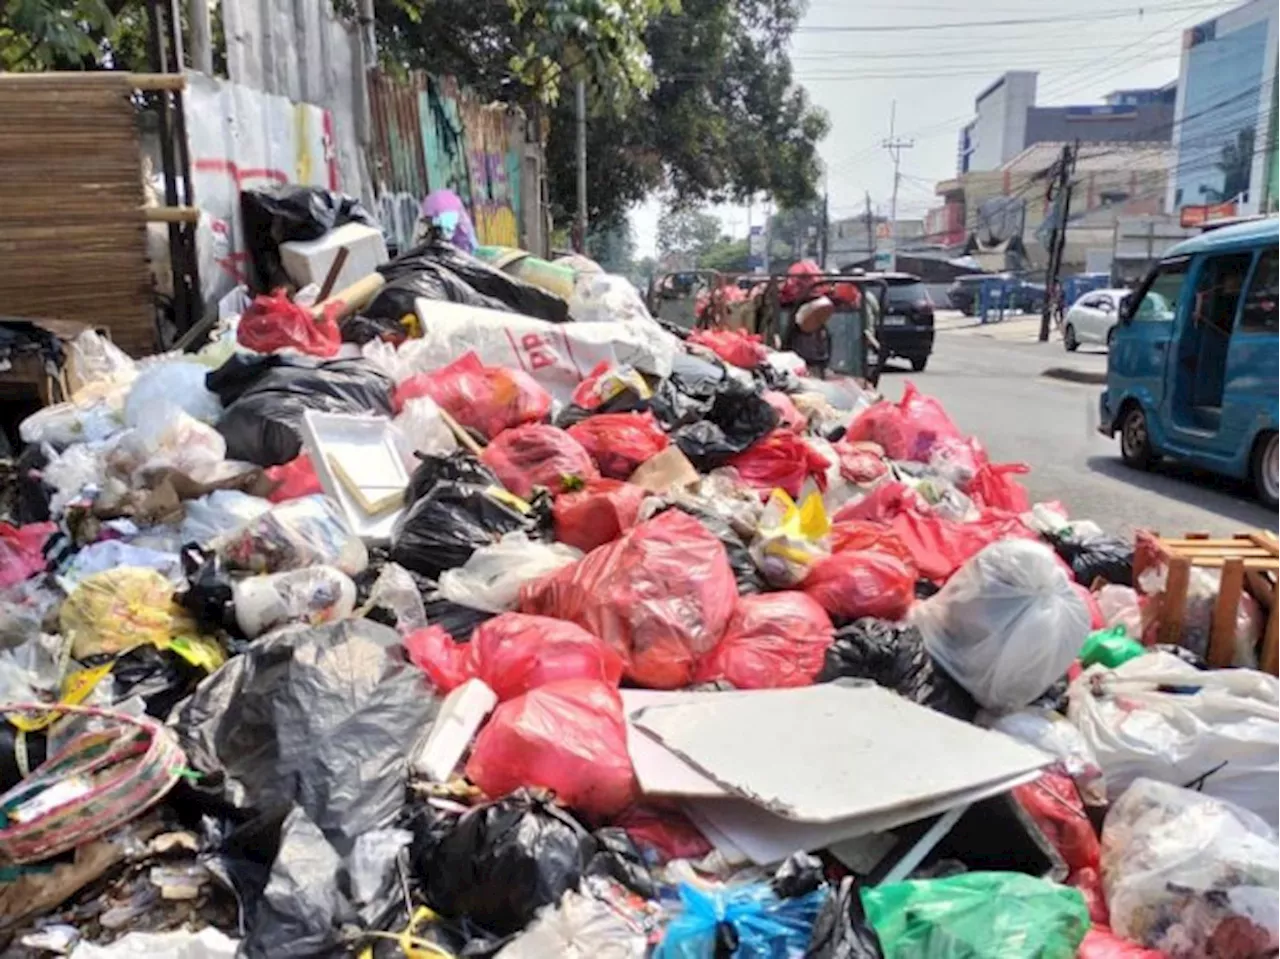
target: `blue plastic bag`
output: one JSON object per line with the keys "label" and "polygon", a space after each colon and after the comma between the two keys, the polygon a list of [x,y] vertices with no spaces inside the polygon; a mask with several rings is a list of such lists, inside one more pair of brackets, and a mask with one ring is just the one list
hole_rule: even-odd
{"label": "blue plastic bag", "polygon": [[789,899],[780,898],[764,883],[720,889],[707,890],[686,884],[680,884],[679,893],[684,909],[671,921],[654,959],[713,959],[717,954],[717,943],[727,936],[731,944],[736,938],[736,948],[729,954],[736,959],[799,959],[806,954],[817,915],[830,893],[825,886],[802,896]]}

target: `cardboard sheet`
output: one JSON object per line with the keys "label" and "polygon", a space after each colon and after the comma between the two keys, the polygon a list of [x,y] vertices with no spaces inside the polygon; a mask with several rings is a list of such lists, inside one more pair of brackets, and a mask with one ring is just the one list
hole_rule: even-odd
{"label": "cardboard sheet", "polygon": [[909,813],[932,800],[977,791],[1038,770],[1052,761],[1049,756],[1012,738],[956,720],[874,685],[835,683],[792,689],[716,695],[689,702],[642,707],[633,718],[634,724],[722,787],[780,817],[804,823],[831,823],[879,814]]}

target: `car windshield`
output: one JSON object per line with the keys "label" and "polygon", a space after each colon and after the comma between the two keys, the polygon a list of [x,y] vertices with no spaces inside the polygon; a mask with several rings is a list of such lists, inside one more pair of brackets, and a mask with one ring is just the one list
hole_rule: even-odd
{"label": "car windshield", "polygon": [[1138,322],[1173,322],[1181,289],[1186,276],[1186,262],[1161,265],[1160,271],[1154,279],[1133,314],[1133,319]]}
{"label": "car windshield", "polygon": [[887,301],[890,307],[905,307],[930,302],[926,288],[920,281],[888,285]]}

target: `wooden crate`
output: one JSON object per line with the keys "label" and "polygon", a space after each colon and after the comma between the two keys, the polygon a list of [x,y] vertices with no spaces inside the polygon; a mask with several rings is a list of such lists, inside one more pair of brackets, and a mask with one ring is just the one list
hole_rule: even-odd
{"label": "wooden crate", "polygon": [[1276,676],[1278,667],[1278,633],[1280,612],[1276,604],[1277,578],[1280,573],[1280,545],[1274,533],[1254,531],[1219,540],[1202,533],[1190,533],[1179,539],[1166,539],[1156,534],[1156,541],[1168,557],[1169,570],[1159,635],[1161,642],[1176,644],[1181,633],[1192,567],[1220,570],[1221,580],[1211,624],[1207,661],[1212,667],[1231,666],[1236,613],[1242,591],[1247,589],[1262,606],[1266,620],[1259,660],[1261,669]]}

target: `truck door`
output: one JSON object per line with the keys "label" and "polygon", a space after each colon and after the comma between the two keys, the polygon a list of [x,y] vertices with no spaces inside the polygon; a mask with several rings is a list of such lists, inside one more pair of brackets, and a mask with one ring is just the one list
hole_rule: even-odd
{"label": "truck door", "polygon": [[1190,261],[1188,256],[1160,263],[1147,282],[1133,296],[1138,300],[1128,308],[1128,321],[1117,335],[1108,359],[1109,375],[1124,394],[1138,397],[1150,418],[1162,418],[1168,350],[1173,339],[1179,304]]}
{"label": "truck door", "polygon": [[1258,428],[1274,423],[1278,388],[1277,355],[1277,324],[1278,270],[1277,249],[1271,246],[1260,253],[1248,282],[1240,311],[1228,345],[1222,402],[1221,432],[1223,443],[1230,445],[1222,451],[1233,455],[1242,452],[1246,458],[1250,452],[1241,445],[1251,443]]}

